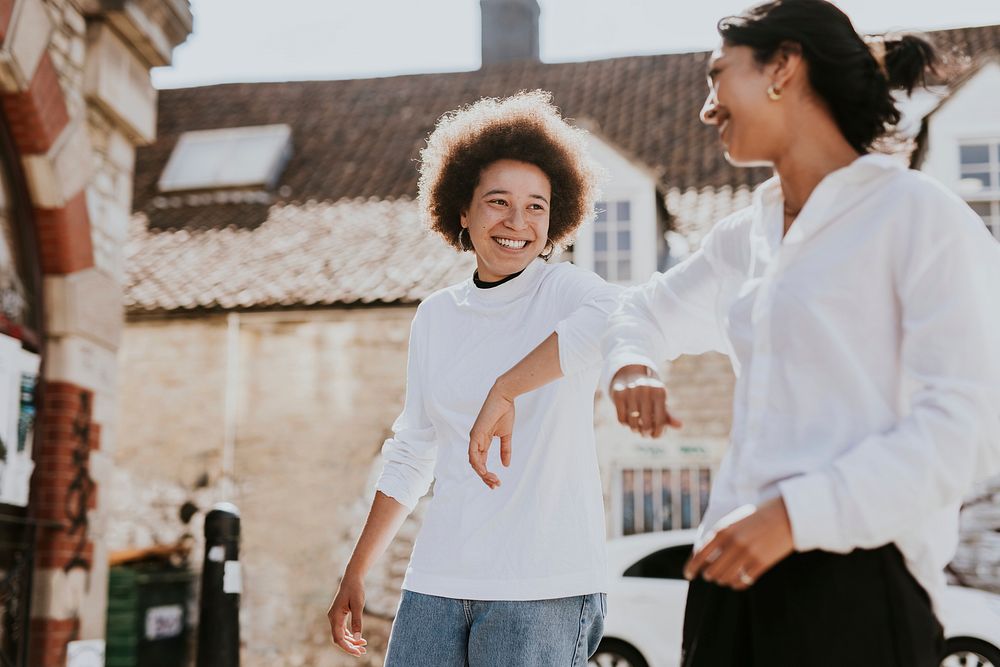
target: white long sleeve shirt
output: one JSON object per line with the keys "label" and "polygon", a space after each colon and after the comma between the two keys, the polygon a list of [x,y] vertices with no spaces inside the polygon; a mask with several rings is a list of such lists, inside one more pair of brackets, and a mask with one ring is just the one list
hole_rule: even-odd
{"label": "white long sleeve shirt", "polygon": [[[593,403],[601,367],[601,338],[620,291],[593,274],[567,263],[548,264],[536,259],[517,277],[493,288],[477,288],[471,279],[433,294],[420,304],[411,327],[405,406],[382,450],[385,464],[376,488],[412,509],[434,479],[434,491],[414,548],[402,588],[421,593],[461,599],[506,600],[551,599],[606,591],[605,519],[593,427]],[[489,490],[468,462],[469,431],[494,381],[555,331],[558,335],[560,363],[564,377],[516,399],[511,466],[505,469],[499,461],[499,443],[495,438],[487,464],[502,480],[500,488]]]}
{"label": "white long sleeve shirt", "polygon": [[934,598],[944,583],[943,568],[955,554],[958,505],[977,477],[1000,472],[1000,248],[967,205],[934,181],[884,156],[868,155],[831,174],[818,185],[783,239],[783,196],[776,177],[758,187],[751,206],[718,223],[691,258],[630,292],[609,322],[607,379],[626,364],[643,364],[656,369],[658,361],[713,350],[729,354],[737,377],[730,445],[715,480],[702,531],[736,508],[781,495],[785,502],[797,551],[818,549],[842,553],[896,543],[910,570]]}

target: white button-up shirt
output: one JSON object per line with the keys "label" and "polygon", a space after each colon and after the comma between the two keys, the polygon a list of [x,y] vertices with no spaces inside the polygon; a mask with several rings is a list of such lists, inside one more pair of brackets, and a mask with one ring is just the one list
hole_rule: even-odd
{"label": "white button-up shirt", "polygon": [[626,364],[643,364],[656,369],[659,361],[712,350],[728,353],[737,376],[730,446],[717,474],[703,531],[735,508],[781,495],[789,515],[796,549],[844,552],[896,543],[911,571],[933,597],[944,583],[943,568],[955,554],[958,505],[977,478],[1000,470],[1000,247],[966,204],[934,181],[886,156],[866,155],[823,179],[783,237],[783,195],[776,177],[758,187],[751,206],[718,223],[695,254],[671,270],[629,291],[609,323],[606,380]]}

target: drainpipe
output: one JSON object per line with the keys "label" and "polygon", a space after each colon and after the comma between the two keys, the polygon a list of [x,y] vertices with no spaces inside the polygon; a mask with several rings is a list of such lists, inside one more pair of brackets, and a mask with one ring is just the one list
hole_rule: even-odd
{"label": "drainpipe", "polygon": [[234,493],[234,468],[240,374],[239,362],[240,358],[240,317],[238,312],[230,312],[227,317],[226,367],[225,385],[224,422],[221,469],[222,475],[221,483],[222,499],[232,501]]}

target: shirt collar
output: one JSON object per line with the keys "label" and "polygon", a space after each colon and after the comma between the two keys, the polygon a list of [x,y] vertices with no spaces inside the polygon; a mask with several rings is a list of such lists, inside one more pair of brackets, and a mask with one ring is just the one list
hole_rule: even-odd
{"label": "shirt collar", "polygon": [[794,222],[782,239],[781,232],[784,220],[783,211],[784,200],[780,185],[780,181],[776,175],[763,183],[755,190],[753,199],[754,213],[754,223],[757,233],[767,237],[772,244],[792,244],[799,243],[812,236],[858,200],[880,184],[882,176],[897,172],[906,168],[899,158],[882,154],[864,154],[849,164],[826,175],[814,189]]}
{"label": "shirt collar", "polygon": [[529,292],[537,281],[537,277],[543,270],[545,263],[542,259],[536,258],[516,277],[501,284],[488,288],[480,288],[475,285],[471,277],[466,280],[466,292],[468,301],[482,303],[509,303]]}

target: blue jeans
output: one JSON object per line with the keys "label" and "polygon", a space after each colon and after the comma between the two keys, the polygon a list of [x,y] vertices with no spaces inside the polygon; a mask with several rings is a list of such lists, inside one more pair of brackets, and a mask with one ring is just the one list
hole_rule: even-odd
{"label": "blue jeans", "polygon": [[606,611],[606,596],[602,593],[556,599],[523,601],[492,601],[466,600],[433,596],[404,590],[391,633],[384,667],[570,667],[585,666],[590,656],[596,651],[602,636]]}

